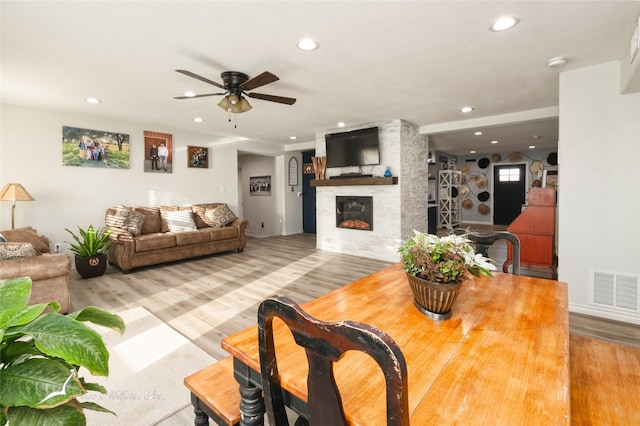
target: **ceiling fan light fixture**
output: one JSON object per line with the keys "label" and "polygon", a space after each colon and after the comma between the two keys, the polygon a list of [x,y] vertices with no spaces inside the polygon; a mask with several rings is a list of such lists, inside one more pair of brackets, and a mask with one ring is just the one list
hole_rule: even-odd
{"label": "ceiling fan light fixture", "polygon": [[249,103],[247,99],[243,97],[240,97],[239,108],[240,111],[239,112],[241,113],[249,111],[252,107]]}
{"label": "ceiling fan light fixture", "polygon": [[233,105],[235,105],[239,103],[240,101],[237,95],[235,94],[231,94],[228,98],[229,102]]}
{"label": "ceiling fan light fixture", "polygon": [[228,111],[230,107],[229,99],[228,96],[226,96],[222,98],[222,99],[217,105],[222,109],[225,111]]}

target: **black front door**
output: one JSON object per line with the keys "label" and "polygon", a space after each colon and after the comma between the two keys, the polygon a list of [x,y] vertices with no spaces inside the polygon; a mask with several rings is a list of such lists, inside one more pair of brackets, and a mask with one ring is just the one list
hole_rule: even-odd
{"label": "black front door", "polygon": [[[306,174],[303,169],[302,180],[303,214],[303,232],[315,234],[316,232],[316,188],[310,185],[311,180],[315,178],[315,174]],[[302,151],[302,161],[303,165],[312,163],[311,157],[315,155],[315,151]]]}
{"label": "black front door", "polygon": [[525,164],[518,164],[516,165],[506,165],[494,166],[494,225],[509,225],[516,217],[520,215],[525,199]]}

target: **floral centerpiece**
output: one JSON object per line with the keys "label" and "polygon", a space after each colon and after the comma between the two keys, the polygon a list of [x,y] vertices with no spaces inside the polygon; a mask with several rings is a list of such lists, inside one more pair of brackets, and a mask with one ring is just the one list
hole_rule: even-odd
{"label": "floral centerpiece", "polygon": [[451,307],[468,272],[476,276],[483,274],[492,277],[491,270],[497,270],[491,259],[475,252],[466,234],[458,235],[453,234],[441,237],[415,231],[415,236],[404,242],[398,249],[402,263],[414,295],[414,302],[417,308],[429,317],[440,320],[451,318]]}

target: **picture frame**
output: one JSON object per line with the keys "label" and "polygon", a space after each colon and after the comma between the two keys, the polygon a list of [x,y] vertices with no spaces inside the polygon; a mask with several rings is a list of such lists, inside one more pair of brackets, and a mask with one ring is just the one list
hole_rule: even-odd
{"label": "picture frame", "polygon": [[155,172],[172,173],[172,135],[158,132],[148,131],[144,130],[144,147],[145,151],[144,162],[144,172]]}
{"label": "picture frame", "polygon": [[291,157],[289,161],[289,179],[288,177],[289,182],[289,186],[297,186],[298,184],[298,162],[296,158],[295,157]]}
{"label": "picture frame", "polygon": [[187,167],[192,168],[208,168],[208,164],[209,150],[207,147],[189,146],[187,148]]}
{"label": "picture frame", "polygon": [[117,132],[106,131],[87,129],[68,126],[62,126],[62,144],[63,166],[74,166],[100,168],[105,168],[130,169],[130,140],[129,135]]}
{"label": "picture frame", "polygon": [[255,176],[249,178],[249,188],[250,196],[271,196],[271,178],[270,174],[265,176]]}

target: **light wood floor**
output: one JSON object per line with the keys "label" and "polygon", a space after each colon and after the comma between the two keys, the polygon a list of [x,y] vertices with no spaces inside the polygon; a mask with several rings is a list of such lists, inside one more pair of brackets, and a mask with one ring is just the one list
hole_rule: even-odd
{"label": "light wood floor", "polygon": [[[298,234],[265,238],[248,238],[248,245],[243,253],[232,252],[140,269],[125,275],[118,268],[109,266],[104,276],[85,280],[80,278],[75,271],[71,272],[71,307],[73,312],[91,304],[116,313],[141,305],[217,359],[228,355],[220,346],[221,339],[256,323],[257,307],[261,299],[275,292],[287,296],[301,304],[389,265],[389,262],[315,250],[315,234]],[[570,314],[570,332],[610,340],[640,347],[640,330],[634,325]],[[159,424],[164,426],[193,425],[192,410],[188,408]],[[490,254],[500,265],[506,256],[506,247],[496,246]],[[527,271],[532,274],[541,272]]]}

